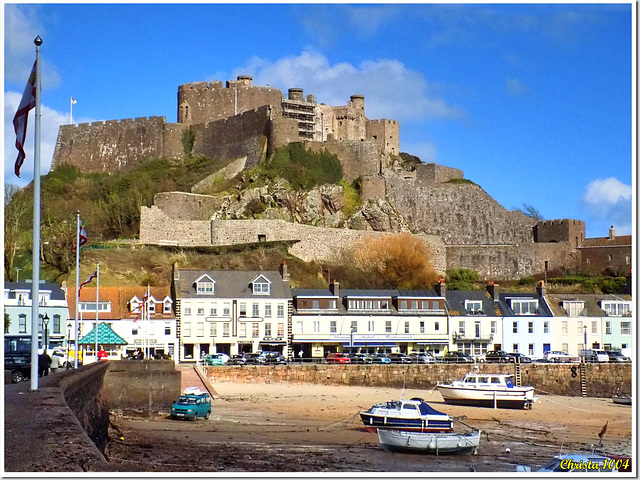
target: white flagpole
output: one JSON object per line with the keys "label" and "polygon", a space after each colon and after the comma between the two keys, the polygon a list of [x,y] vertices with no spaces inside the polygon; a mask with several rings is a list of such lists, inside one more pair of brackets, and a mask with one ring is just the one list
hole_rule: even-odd
{"label": "white flagpole", "polygon": [[[149,346],[150,336],[150,308],[147,308],[147,328],[145,328],[145,332],[146,346],[147,350],[145,356],[145,357],[148,361],[149,358],[149,350],[150,350]],[[150,286],[148,283],[147,292],[147,305],[149,305],[150,301]]]}
{"label": "white flagpole", "polygon": [[79,347],[78,340],[78,319],[79,297],[79,267],[80,247],[79,243],[80,239],[80,213],[78,209],[77,214],[77,225],[76,248],[76,278],[75,301],[75,313],[74,336],[75,357],[74,362],[74,368],[78,368]]}
{"label": "white flagpole", "polygon": [[69,120],[69,124],[73,124],[72,117],[72,108],[74,102],[73,97],[70,97],[70,111]]}
{"label": "white flagpole", "polygon": [[96,363],[98,359],[97,357],[98,347],[98,336],[99,314],[99,282],[100,278],[99,261],[97,264],[97,278],[96,301],[96,311],[95,334],[95,349],[94,354],[96,358]]}
{"label": "white flagpole", "polygon": [[34,40],[36,48],[35,110],[34,173],[34,197],[33,222],[32,267],[32,291],[31,295],[32,305],[31,334],[31,369],[30,373],[31,379],[30,386],[33,391],[38,391],[38,376],[39,372],[38,363],[38,342],[39,324],[40,320],[39,315],[39,309],[40,251],[40,170],[40,122],[41,118],[40,103],[41,77],[40,79],[40,46],[44,43],[38,35]]}

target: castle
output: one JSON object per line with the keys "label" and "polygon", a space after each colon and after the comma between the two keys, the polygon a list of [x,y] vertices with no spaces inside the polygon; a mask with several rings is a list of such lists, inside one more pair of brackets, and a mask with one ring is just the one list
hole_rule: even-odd
{"label": "castle", "polygon": [[[567,219],[538,222],[517,211],[506,210],[477,185],[463,180],[463,171],[431,163],[408,168],[401,166],[398,121],[385,119],[371,120],[365,116],[365,98],[360,95],[352,95],[346,105],[333,107],[318,102],[300,88],[289,88],[287,99],[278,88],[254,85],[251,76],[241,75],[234,81],[199,82],[178,86],[177,123],[167,123],[165,117],[139,118],[60,126],[52,167],[69,163],[84,172],[129,170],[147,158],[179,158],[183,156],[182,133],[187,128],[196,134],[192,154],[216,158],[227,166],[222,169],[229,177],[256,165],[275,149],[302,140],[311,151],[326,150],[339,157],[346,181],[361,179],[364,205],[360,213],[362,221],[350,229],[314,227],[280,219],[245,219],[235,222],[213,218],[218,205],[206,194],[206,185],[219,171],[192,188],[192,193],[170,192],[157,195],[154,207],[141,207],[140,238],[141,243],[193,246],[280,240],[299,241],[290,251],[306,260],[328,260],[338,247],[348,246],[361,239],[364,233],[379,234],[407,231],[402,225],[409,225],[432,249],[436,269],[442,273],[449,268],[469,268],[478,271],[482,278],[517,278],[563,268],[578,271],[584,266],[585,225],[583,221]],[[390,230],[370,219],[370,211],[380,207],[381,200],[404,219]],[[323,209],[321,200],[313,208]]]}

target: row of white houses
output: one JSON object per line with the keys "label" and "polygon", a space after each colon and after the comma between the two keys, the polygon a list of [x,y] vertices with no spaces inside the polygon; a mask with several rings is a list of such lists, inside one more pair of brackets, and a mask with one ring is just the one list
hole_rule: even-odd
{"label": "row of white houses", "polygon": [[[102,345],[113,360],[141,348],[148,354],[165,354],[181,362],[197,361],[206,353],[222,352],[230,355],[261,350],[278,351],[289,357],[322,358],[331,352],[354,350],[370,352],[431,352],[437,356],[454,349],[478,356],[491,350],[504,350],[541,358],[545,351],[560,350],[575,356],[584,347],[620,350],[626,355],[632,355],[633,302],[630,296],[601,294],[578,294],[548,295],[543,283],[530,293],[502,292],[498,285],[490,284],[482,291],[447,291],[445,283],[420,291],[382,290],[345,290],[336,281],[325,289],[291,289],[285,264],[279,271],[219,271],[174,269],[172,288],[116,287],[82,288],[78,313],[80,340],[99,323],[105,323],[125,344]],[[49,348],[75,345],[75,311],[73,287],[44,283],[40,287],[40,313],[49,317],[47,336]],[[10,319],[4,333],[30,334],[30,282],[5,283],[5,313]],[[88,359],[95,354],[93,347],[87,346]]]}

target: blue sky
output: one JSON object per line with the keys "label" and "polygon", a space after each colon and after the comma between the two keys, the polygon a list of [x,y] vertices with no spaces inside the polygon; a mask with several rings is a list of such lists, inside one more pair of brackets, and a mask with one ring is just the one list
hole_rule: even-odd
{"label": "blue sky", "polygon": [[458,168],[508,210],[531,204],[545,219],[575,218],[586,221],[587,237],[605,237],[611,224],[618,234],[631,234],[635,215],[635,114],[633,45],[636,41],[634,4],[323,4],[188,4],[4,4],[4,130],[5,182],[21,186],[33,180],[33,113],[28,131],[27,156],[20,180],[12,173],[16,154],[12,121],[35,57],[34,37],[42,36],[42,173],[48,173],[59,125],[69,123],[70,96],[78,101],[73,107],[73,123],[160,115],[175,123],[177,86],[195,81],[230,80],[241,74],[253,75],[254,84],[281,88],[300,87],[324,104],[345,105],[351,94],[365,94],[367,117],[399,120],[401,151],[419,156],[424,161]]}

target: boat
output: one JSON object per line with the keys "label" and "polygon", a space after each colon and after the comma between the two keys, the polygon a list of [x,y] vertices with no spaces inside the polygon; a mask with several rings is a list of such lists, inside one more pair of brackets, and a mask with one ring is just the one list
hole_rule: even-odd
{"label": "boat", "polygon": [[474,430],[468,433],[462,434],[458,434],[453,432],[445,433],[428,433],[396,430],[390,429],[378,429],[378,435],[381,446],[384,450],[392,452],[427,453],[434,453],[437,455],[441,453],[474,453],[479,446],[481,430]]}
{"label": "boat", "polygon": [[369,410],[359,412],[361,418],[366,429],[370,432],[375,433],[377,429],[392,429],[421,432],[451,432],[453,428],[453,418],[449,415],[436,410],[420,398],[412,398],[408,400],[398,400],[374,404]]}
{"label": "boat", "polygon": [[632,405],[632,397],[630,396],[622,396],[616,395],[612,397],[612,401],[617,404],[624,405]]}
{"label": "boat", "polygon": [[515,386],[514,374],[486,374],[469,372],[461,381],[454,381],[448,384],[438,384],[437,388],[446,403],[466,405],[519,408],[531,409],[536,399],[533,386]]}

